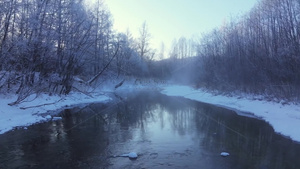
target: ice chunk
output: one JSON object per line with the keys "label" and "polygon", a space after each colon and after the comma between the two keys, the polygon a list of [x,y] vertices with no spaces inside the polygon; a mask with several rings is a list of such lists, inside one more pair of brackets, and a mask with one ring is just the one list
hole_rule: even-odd
{"label": "ice chunk", "polygon": [[220,155],[224,157],[226,157],[230,155],[228,152],[222,152]]}
{"label": "ice chunk", "polygon": [[130,152],[128,155],[129,158],[132,159],[136,159],[138,157],[137,153],[133,152]]}
{"label": "ice chunk", "polygon": [[119,155],[118,157],[129,157],[131,159],[136,159],[138,157],[137,153],[133,152],[129,152],[131,153]]}

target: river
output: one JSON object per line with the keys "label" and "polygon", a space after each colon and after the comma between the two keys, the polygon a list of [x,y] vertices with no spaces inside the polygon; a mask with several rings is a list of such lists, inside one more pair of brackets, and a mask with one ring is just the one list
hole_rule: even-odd
{"label": "river", "polygon": [[[120,93],[115,101],[108,103],[96,103],[64,110],[59,115],[63,119],[29,126],[27,130],[20,129],[0,135],[0,168],[7,169],[95,169],[103,168],[120,169],[151,168],[176,169],[196,169],[200,168],[209,169],[300,169],[300,144],[294,142],[289,139],[275,133],[271,126],[262,120],[237,115],[234,111],[177,97],[169,97],[156,92],[138,92],[134,93]],[[117,156],[135,151],[139,156],[135,160]],[[222,152],[230,153],[227,157],[220,156]]]}

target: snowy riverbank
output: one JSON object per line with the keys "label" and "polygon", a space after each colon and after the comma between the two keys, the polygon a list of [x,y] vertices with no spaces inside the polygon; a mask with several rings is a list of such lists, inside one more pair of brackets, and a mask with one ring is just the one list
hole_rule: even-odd
{"label": "snowy riverbank", "polygon": [[1,99],[0,105],[1,109],[0,110],[0,134],[2,134],[13,129],[15,127],[21,127],[28,126],[35,123],[45,121],[47,120],[44,114],[48,111],[57,110],[61,108],[66,107],[77,104],[83,103],[102,102],[110,100],[110,98],[102,93],[95,93],[91,95],[92,97],[83,94],[78,92],[71,92],[70,95],[62,97],[56,96],[50,96],[46,94],[40,94],[37,98],[33,95],[26,99],[26,101],[14,106],[9,106],[8,104],[13,102],[17,99],[17,95],[0,95],[0,101]]}
{"label": "snowy riverbank", "polygon": [[298,129],[300,128],[300,105],[283,105],[280,103],[269,102],[261,100],[256,100],[244,98],[236,97],[230,97],[218,95],[214,95],[203,90],[197,90],[187,86],[172,85],[174,86],[167,86],[163,87],[162,93],[171,96],[181,96],[189,99],[224,107],[234,110],[237,112],[244,112],[244,115],[253,115],[264,120],[270,124],[274,128],[275,132],[279,133],[290,138],[295,141],[300,142],[300,133]]}
{"label": "snowy riverbank", "polygon": [[[19,104],[13,106],[7,105],[17,100],[17,95],[13,94],[0,94],[0,134],[7,132],[14,129],[16,127],[25,127],[40,122],[47,121],[46,114],[49,111],[53,111],[69,107],[80,104],[85,104],[97,102],[106,102],[112,99],[109,96],[108,94],[115,91],[115,85],[119,83],[120,79],[107,82],[97,89],[91,89],[85,94],[81,92],[72,92],[68,95],[59,97],[58,95],[54,95],[50,96],[47,94],[32,95],[23,102]],[[135,91],[138,89],[142,89],[146,88],[152,90],[156,87],[152,81],[144,83],[137,83],[132,79],[126,81],[118,90],[123,90],[128,92]]]}
{"label": "snowy riverbank", "polygon": [[[277,103],[238,97],[230,97],[218,95],[214,95],[203,90],[196,90],[188,86],[172,85],[156,85],[152,82],[141,84],[137,84],[134,82],[127,82],[116,90],[125,90],[128,92],[135,91],[138,89],[161,90],[161,93],[171,96],[181,96],[186,98],[227,108],[234,110],[237,112],[244,112],[244,115],[256,116],[266,121],[271,125],[272,125],[275,131],[296,141],[300,142],[300,133],[297,128],[300,128],[300,105],[284,105]],[[114,83],[92,92],[88,96],[79,92],[72,92],[70,95],[62,97],[56,96],[50,96],[46,94],[42,94],[37,97],[35,95],[27,98],[27,101],[15,106],[10,106],[7,104],[17,100],[17,95],[0,95],[0,118],[0,135],[15,128],[20,126],[23,127],[39,122],[46,121],[45,113],[48,111],[56,110],[78,104],[97,102],[105,102],[111,100],[111,98],[105,94],[114,91]]]}

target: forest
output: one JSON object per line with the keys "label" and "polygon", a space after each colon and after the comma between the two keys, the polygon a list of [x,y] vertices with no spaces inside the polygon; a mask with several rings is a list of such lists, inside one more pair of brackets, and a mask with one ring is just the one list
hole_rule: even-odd
{"label": "forest", "polygon": [[139,38],[133,38],[130,32],[120,33],[113,30],[113,18],[102,0],[98,0],[92,7],[88,7],[83,0],[1,0],[0,5],[0,92],[13,92],[19,95],[19,101],[33,93],[46,92],[52,94],[67,94],[74,90],[73,84],[80,79],[87,85],[93,85],[100,79],[127,76],[138,78],[147,78],[165,80],[171,80],[177,83],[182,83],[200,88],[228,93],[233,92],[242,92],[267,96],[271,98],[287,99],[293,101],[299,101],[300,71],[300,0],[261,0],[248,12],[236,18],[232,18],[227,22],[208,33],[204,33],[198,40],[190,40],[181,36],[178,41],[174,41],[167,58],[161,59],[163,54],[150,46],[150,33],[146,22],[141,25]]}

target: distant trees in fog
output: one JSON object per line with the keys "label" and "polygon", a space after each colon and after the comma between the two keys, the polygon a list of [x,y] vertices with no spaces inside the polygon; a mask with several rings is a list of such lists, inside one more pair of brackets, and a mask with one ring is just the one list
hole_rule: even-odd
{"label": "distant trees in fog", "polygon": [[201,65],[199,68],[198,84],[211,88],[215,88],[232,91],[239,90],[258,93],[273,94],[279,97],[297,97],[300,93],[299,87],[300,85],[300,0],[261,0],[251,11],[236,21],[232,21],[218,28],[203,36],[198,46],[198,55],[201,59]]}
{"label": "distant trees in fog", "polygon": [[184,59],[188,57],[191,57],[196,55],[196,44],[195,40],[191,39],[187,39],[186,37],[180,37],[179,40],[174,39],[172,43],[172,44],[169,55],[170,55],[170,58],[175,59]]}
{"label": "distant trees in fog", "polygon": [[[300,10],[300,0],[261,0],[252,10],[238,19],[228,22],[206,34],[196,41],[190,41],[183,37],[178,40],[174,40],[170,52],[170,59],[156,64],[157,67],[164,67],[165,76],[172,77],[178,81],[191,83],[199,87],[204,87],[228,92],[235,91],[239,91],[270,95],[274,97],[299,99],[300,91]],[[197,56],[194,58],[189,58],[192,56]]]}

